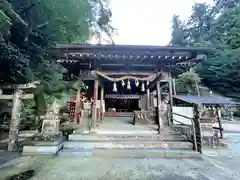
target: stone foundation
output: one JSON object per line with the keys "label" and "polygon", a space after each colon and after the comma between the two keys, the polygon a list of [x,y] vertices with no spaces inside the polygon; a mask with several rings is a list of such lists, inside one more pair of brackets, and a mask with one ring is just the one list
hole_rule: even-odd
{"label": "stone foundation", "polygon": [[63,147],[63,142],[61,141],[57,141],[51,142],[47,141],[45,142],[41,141],[37,141],[33,143],[36,144],[31,146],[27,145],[23,147],[22,155],[38,155],[53,154],[57,154]]}

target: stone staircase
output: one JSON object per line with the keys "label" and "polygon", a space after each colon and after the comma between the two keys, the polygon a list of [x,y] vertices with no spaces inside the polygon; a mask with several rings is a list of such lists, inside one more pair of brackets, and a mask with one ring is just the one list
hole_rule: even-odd
{"label": "stone staircase", "polygon": [[57,154],[60,156],[69,156],[92,157],[111,157],[126,158],[130,157],[139,158],[160,158],[164,157],[169,158],[200,158],[201,156],[199,152],[193,151],[193,146],[192,142],[187,141],[186,136],[182,135],[180,131],[175,131],[169,127],[165,127],[158,135],[154,130],[150,133],[141,133],[141,131],[132,133],[124,132],[116,134],[104,133],[87,134],[83,133],[76,133],[69,135],[69,140],[64,142],[62,150]]}

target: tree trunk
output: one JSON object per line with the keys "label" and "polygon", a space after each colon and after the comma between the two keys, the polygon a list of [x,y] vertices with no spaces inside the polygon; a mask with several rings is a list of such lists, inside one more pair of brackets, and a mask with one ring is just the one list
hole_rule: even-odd
{"label": "tree trunk", "polygon": [[195,80],[195,82],[196,88],[198,96],[201,96],[198,84]]}
{"label": "tree trunk", "polygon": [[11,119],[9,133],[8,151],[16,151],[18,148],[18,134],[20,122],[21,106],[21,102],[22,90],[17,89],[15,92],[13,100],[12,114]]}

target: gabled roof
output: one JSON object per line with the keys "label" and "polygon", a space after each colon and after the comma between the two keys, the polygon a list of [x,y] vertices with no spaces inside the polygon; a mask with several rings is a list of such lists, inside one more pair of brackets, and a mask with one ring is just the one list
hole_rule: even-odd
{"label": "gabled roof", "polygon": [[231,105],[238,104],[238,103],[233,101],[232,99],[219,96],[190,96],[180,95],[176,95],[178,96],[174,96],[174,98],[190,103],[197,104],[206,104],[210,105],[214,104],[219,105]]}
{"label": "gabled roof", "polygon": [[162,70],[167,72],[171,71],[173,77],[178,75],[186,71],[191,68],[198,63],[205,59],[206,56],[214,51],[210,48],[204,47],[192,47],[170,46],[155,46],[133,45],[102,45],[80,44],[59,44],[51,51],[58,62],[62,64],[68,71],[74,74],[79,73],[79,69],[87,70],[90,69],[100,69],[103,71],[117,71],[121,70],[128,71],[151,72]]}
{"label": "gabled roof", "polygon": [[151,52],[162,51],[180,51],[197,52],[205,54],[212,52],[212,50],[207,47],[197,47],[177,46],[161,46],[141,45],[111,45],[91,44],[83,44],[71,43],[69,44],[58,44],[56,45],[56,49],[68,49],[69,51],[73,50],[88,51],[88,50],[93,51],[97,51],[99,50],[100,52],[105,51],[112,51],[125,52],[129,51],[133,53],[135,51],[147,51]]}

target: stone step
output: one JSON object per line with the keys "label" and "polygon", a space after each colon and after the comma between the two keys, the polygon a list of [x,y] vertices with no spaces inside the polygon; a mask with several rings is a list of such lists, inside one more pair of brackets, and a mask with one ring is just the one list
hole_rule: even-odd
{"label": "stone step", "polygon": [[[150,130],[135,130],[129,129],[131,130],[96,130],[92,132],[98,135],[119,135],[134,135],[132,136],[141,135],[150,135],[150,136],[154,135],[158,135],[159,133],[158,131]],[[179,135],[183,134],[179,131],[170,129],[164,129],[160,131],[160,134],[169,135]],[[83,129],[79,130],[75,130],[74,133],[75,134],[89,134],[89,130]]]}
{"label": "stone step", "polygon": [[79,149],[62,149],[58,154],[59,156],[66,157],[87,157],[112,158],[189,158],[200,159],[202,158],[201,154],[195,151],[189,150],[183,150],[177,149],[173,150],[159,149],[88,149],[90,150],[83,149],[85,150]]}
{"label": "stone step", "polygon": [[104,141],[68,141],[64,142],[63,147],[65,149],[113,149],[156,149],[160,148],[165,149],[193,149],[193,145],[191,142],[183,141],[146,141],[142,140],[138,141],[131,140],[127,141],[113,141],[105,140],[107,141],[102,140]]}
{"label": "stone step", "polygon": [[63,148],[63,141],[59,140],[55,140],[57,141],[34,141],[30,143],[32,144],[25,145],[23,146],[22,155],[40,155],[51,154],[55,154],[60,150]]}
{"label": "stone step", "polygon": [[87,141],[92,140],[90,141],[107,140],[144,140],[165,140],[169,141],[173,140],[178,141],[182,141],[186,140],[186,136],[180,135],[166,135],[162,134],[158,135],[114,135],[116,134],[108,135],[100,135],[92,134],[88,135],[80,134],[70,134],[69,137],[69,141]]}

